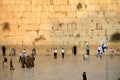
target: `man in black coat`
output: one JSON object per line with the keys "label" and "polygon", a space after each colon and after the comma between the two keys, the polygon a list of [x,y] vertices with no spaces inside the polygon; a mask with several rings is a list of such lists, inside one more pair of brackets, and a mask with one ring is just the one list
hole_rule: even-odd
{"label": "man in black coat", "polygon": [[82,77],[83,75],[83,80],[87,80],[86,72],[83,72]]}
{"label": "man in black coat", "polygon": [[2,46],[2,50],[3,56],[6,56],[6,48],[3,44]]}
{"label": "man in black coat", "polygon": [[76,57],[77,51],[77,49],[76,44],[72,49],[73,52]]}

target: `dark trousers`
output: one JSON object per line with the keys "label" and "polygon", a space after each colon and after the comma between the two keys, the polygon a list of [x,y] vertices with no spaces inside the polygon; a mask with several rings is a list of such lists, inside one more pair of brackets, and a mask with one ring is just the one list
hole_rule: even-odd
{"label": "dark trousers", "polygon": [[64,53],[62,53],[62,58],[64,58]]}
{"label": "dark trousers", "polygon": [[87,50],[87,55],[89,55],[89,50]]}
{"label": "dark trousers", "polygon": [[6,56],[6,52],[4,50],[3,52],[3,56]]}
{"label": "dark trousers", "polygon": [[57,53],[54,53],[54,59],[57,59]]}
{"label": "dark trousers", "polygon": [[10,70],[14,70],[14,68],[12,64],[10,64]]}

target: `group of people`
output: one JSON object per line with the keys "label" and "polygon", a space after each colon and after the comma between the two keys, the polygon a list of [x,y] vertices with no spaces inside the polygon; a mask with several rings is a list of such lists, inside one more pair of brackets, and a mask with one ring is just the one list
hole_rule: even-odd
{"label": "group of people", "polygon": [[[101,46],[99,46],[98,49],[97,55],[98,59],[102,59],[102,56],[105,51],[103,50]],[[114,53],[115,53],[115,51],[112,47],[109,49],[109,54],[111,59],[112,58]],[[107,49],[107,48],[106,47],[106,49]]]}
{"label": "group of people", "polygon": [[[31,55],[27,55],[27,53],[25,49],[22,51],[20,51],[19,58],[19,62],[21,63],[22,67],[23,68],[28,67],[26,68],[30,68],[34,67],[35,56],[36,54],[36,49],[34,48],[33,47]],[[4,46],[2,46],[3,50],[3,57],[4,55],[3,63],[3,67],[8,67],[8,60],[6,56],[6,53],[4,49],[6,49],[6,47]],[[13,66],[13,61],[12,57],[10,59],[10,70],[14,70],[15,68]],[[15,50],[13,47],[12,51],[13,50],[11,55],[9,56],[12,56],[17,55],[15,54]]]}
{"label": "group of people", "polygon": [[[3,63],[3,67],[8,67],[8,59],[5,57],[4,56]],[[10,58],[10,70],[14,70],[12,58]]]}
{"label": "group of people", "polygon": [[[62,59],[64,59],[65,49],[63,48],[61,49]],[[54,51],[54,59],[57,59],[57,48],[55,48]]]}
{"label": "group of people", "polygon": [[22,68],[26,68],[24,67],[30,68],[34,67],[34,64],[36,52],[35,48],[33,48],[32,51],[31,55],[27,55],[25,48],[23,51],[20,51],[19,58],[19,62],[21,62]]}

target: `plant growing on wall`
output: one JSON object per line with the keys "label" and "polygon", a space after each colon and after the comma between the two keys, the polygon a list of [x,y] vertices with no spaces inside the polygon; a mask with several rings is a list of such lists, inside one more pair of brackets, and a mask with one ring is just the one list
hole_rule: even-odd
{"label": "plant growing on wall", "polygon": [[6,22],[2,24],[2,30],[5,31],[6,30],[10,31],[10,26],[8,22]]}
{"label": "plant growing on wall", "polygon": [[114,42],[117,42],[115,41],[120,42],[120,33],[116,32],[118,33],[114,33],[113,36],[112,34],[110,40]]}
{"label": "plant growing on wall", "polygon": [[80,34],[77,34],[76,37],[80,37]]}
{"label": "plant growing on wall", "polygon": [[80,3],[79,2],[77,6],[76,6],[78,10],[82,8],[82,4]]}

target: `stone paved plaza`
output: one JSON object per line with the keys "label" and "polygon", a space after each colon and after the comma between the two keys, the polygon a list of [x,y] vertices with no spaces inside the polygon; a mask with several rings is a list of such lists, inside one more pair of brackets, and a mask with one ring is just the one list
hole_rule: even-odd
{"label": "stone paved plaza", "polygon": [[[58,56],[58,59],[56,60],[53,59],[53,56],[37,56],[35,62],[35,67],[31,69],[24,68],[24,69],[21,68],[21,64],[18,61],[18,56],[13,57],[13,64],[15,68],[14,72],[9,70],[9,65],[8,68],[3,68],[1,64],[2,64],[2,60],[3,58],[4,57],[0,56],[0,80],[82,80],[82,72],[86,71],[88,80],[106,80],[106,56],[103,56],[102,60],[96,58],[98,57],[94,56],[89,56],[89,58],[88,62],[84,62],[81,55],[74,56],[72,55],[66,55],[64,60],[63,58],[62,60],[61,56]],[[120,56],[115,56],[112,58],[108,57],[108,80],[118,80],[119,77],[120,79]],[[11,56],[7,56],[8,60],[8,65],[9,64],[10,57]]]}

